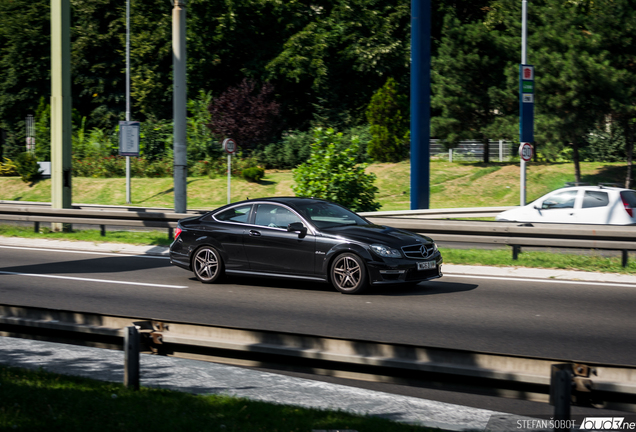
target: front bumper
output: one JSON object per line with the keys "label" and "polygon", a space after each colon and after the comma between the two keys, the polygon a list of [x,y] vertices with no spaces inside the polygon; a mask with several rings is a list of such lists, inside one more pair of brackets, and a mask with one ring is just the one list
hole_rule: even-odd
{"label": "front bumper", "polygon": [[434,269],[420,270],[417,269],[417,262],[424,260],[400,259],[387,260],[383,262],[370,262],[368,265],[371,285],[410,283],[415,283],[442,277],[442,266],[443,260],[440,253],[426,261],[435,261],[436,265]]}

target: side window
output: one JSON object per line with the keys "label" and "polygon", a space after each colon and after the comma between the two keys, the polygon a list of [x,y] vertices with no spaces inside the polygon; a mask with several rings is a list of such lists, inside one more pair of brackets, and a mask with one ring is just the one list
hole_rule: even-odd
{"label": "side window", "polygon": [[247,223],[249,218],[250,212],[252,205],[245,205],[231,208],[226,210],[219,213],[214,216],[218,221],[232,222],[243,223]]}
{"label": "side window", "polygon": [[592,191],[585,191],[583,199],[582,208],[586,208],[601,207],[607,206],[609,203],[608,192]]}
{"label": "side window", "polygon": [[545,199],[542,204],[542,209],[556,209],[573,208],[577,194],[577,190],[571,190],[555,194]]}
{"label": "side window", "polygon": [[257,208],[255,221],[255,225],[264,226],[274,228],[287,229],[288,224],[295,222],[302,222],[300,218],[294,213],[286,208],[277,205],[267,204],[260,204]]}

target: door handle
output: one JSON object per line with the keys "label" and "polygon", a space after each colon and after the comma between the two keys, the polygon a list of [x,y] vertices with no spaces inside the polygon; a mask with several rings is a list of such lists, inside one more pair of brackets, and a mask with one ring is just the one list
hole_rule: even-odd
{"label": "door handle", "polygon": [[250,236],[256,236],[254,237],[261,236],[261,233],[258,231],[254,230],[250,230],[249,233]]}

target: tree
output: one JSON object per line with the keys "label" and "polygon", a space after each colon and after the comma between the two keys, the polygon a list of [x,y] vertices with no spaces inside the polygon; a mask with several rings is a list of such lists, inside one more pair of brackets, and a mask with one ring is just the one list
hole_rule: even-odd
{"label": "tree", "polygon": [[3,151],[4,157],[13,158],[25,150],[25,139],[26,135],[24,120],[27,114],[35,114],[40,98],[50,96],[49,72],[50,68],[50,2],[46,0],[15,0],[4,3],[0,11],[0,82],[0,129],[7,130],[7,137]]}
{"label": "tree", "polygon": [[347,127],[364,120],[366,107],[374,91],[381,87],[389,76],[400,77],[404,83],[408,82],[410,58],[409,42],[410,6],[408,2],[375,0],[334,0],[312,4],[310,12],[312,19],[307,25],[288,39],[279,54],[272,59],[267,66],[269,77],[281,91],[282,98],[285,102],[283,109],[293,127],[304,127],[316,109],[333,113],[327,122]]}
{"label": "tree", "polygon": [[[315,128],[314,133],[314,141],[311,146],[311,155],[307,162],[302,164],[293,171],[295,185],[292,187],[297,196],[325,199],[342,205],[354,211],[375,211],[381,207],[375,200],[375,195],[378,190],[374,183],[376,175],[365,173],[366,164],[357,164],[358,141],[357,137],[353,137],[349,145],[345,145],[342,133],[337,133],[332,129]],[[338,147],[345,150],[338,151]]]}
{"label": "tree", "polygon": [[516,108],[507,95],[514,94],[514,90],[506,86],[505,65],[511,60],[505,39],[495,30],[489,29],[482,21],[463,24],[452,14],[446,16],[442,40],[438,52],[432,63],[432,92],[431,105],[439,114],[431,119],[433,136],[439,137],[449,147],[454,147],[460,140],[471,139],[481,140],[484,147],[484,162],[489,163],[489,141],[491,133],[504,116]]}
{"label": "tree", "polygon": [[274,99],[274,87],[269,83],[264,84],[257,93],[256,88],[256,82],[244,78],[240,85],[230,88],[218,97],[213,99],[209,107],[211,118],[208,126],[212,133],[220,137],[233,137],[242,148],[256,148],[270,143],[282,128],[279,119],[279,105]]}
{"label": "tree", "polygon": [[402,160],[408,155],[409,129],[409,121],[407,99],[405,95],[399,94],[397,84],[393,78],[389,78],[383,87],[374,94],[367,109],[367,118],[369,122],[372,139],[368,146],[368,154],[378,162],[397,162]]}
{"label": "tree", "polygon": [[571,146],[575,172],[575,182],[581,181],[579,148],[586,143],[587,135],[594,126],[603,122],[610,109],[609,99],[616,89],[617,70],[610,65],[608,52],[603,49],[601,34],[591,30],[590,23],[593,22],[596,11],[592,9],[593,1],[567,2],[549,0],[545,6],[537,9],[538,18],[542,24],[542,31],[532,35],[533,61],[537,66],[536,79],[537,105],[537,113],[551,116],[548,122],[540,126],[548,139],[558,140]]}
{"label": "tree", "polygon": [[[72,25],[71,30],[72,46],[72,82],[73,108],[79,112],[81,117],[86,117],[86,127],[111,128],[120,120],[125,120],[125,36],[126,32],[125,21],[125,2],[113,2],[109,0],[72,0]],[[133,1],[131,11],[138,6],[138,2]],[[132,28],[131,34],[139,28]]]}

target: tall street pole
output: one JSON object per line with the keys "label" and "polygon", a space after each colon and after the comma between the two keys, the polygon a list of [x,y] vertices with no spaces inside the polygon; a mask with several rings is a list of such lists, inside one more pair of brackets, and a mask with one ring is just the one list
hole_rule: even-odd
{"label": "tall street pole", "polygon": [[174,150],[174,197],[175,213],[187,213],[187,194],[186,190],[187,180],[187,146],[186,123],[186,29],[186,0],[173,0],[173,84]]}
{"label": "tall street pole", "polygon": [[[527,0],[522,0],[522,35],[521,64],[526,66],[527,62]],[[526,163],[524,159],[520,157],[520,206],[526,206]],[[521,112],[520,115],[524,115]],[[523,137],[520,138],[523,140]]]}
{"label": "tall street pole", "polygon": [[431,23],[431,0],[411,0],[411,132],[411,176],[410,187],[411,209],[429,209],[430,155],[430,74],[431,52],[430,45]]}
{"label": "tall street pole", "polygon": [[[72,208],[72,160],[71,156],[72,146],[71,97],[71,72],[70,13],[70,0],[51,0],[51,145],[51,200],[52,208]],[[60,223],[52,223],[53,230],[59,231],[70,227]]]}
{"label": "tall street pole", "polygon": [[[126,122],[131,122],[130,97],[130,0],[126,0],[126,114]],[[126,156],[126,200],[127,204],[132,204],[131,195],[131,186],[130,163],[130,156]]]}

